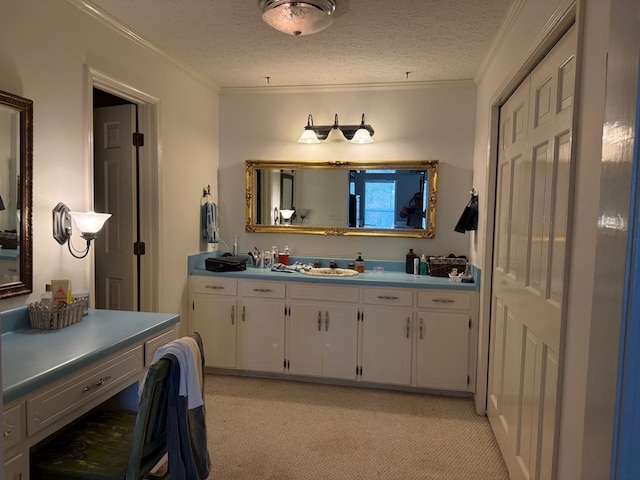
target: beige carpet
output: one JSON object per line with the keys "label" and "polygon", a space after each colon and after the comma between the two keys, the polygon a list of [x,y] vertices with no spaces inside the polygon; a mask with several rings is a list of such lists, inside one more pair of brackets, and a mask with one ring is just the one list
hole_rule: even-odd
{"label": "beige carpet", "polygon": [[207,374],[205,385],[208,440],[212,464],[210,480],[295,480],[312,479],[335,480],[377,479],[490,480],[508,479],[507,471],[486,418],[475,414],[472,399],[278,380]]}

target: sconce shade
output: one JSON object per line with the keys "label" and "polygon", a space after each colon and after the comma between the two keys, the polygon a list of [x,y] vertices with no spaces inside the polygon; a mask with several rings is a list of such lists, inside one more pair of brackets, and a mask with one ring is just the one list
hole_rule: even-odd
{"label": "sconce shade", "polygon": [[93,239],[97,236],[97,234],[103,227],[105,223],[112,215],[108,213],[97,213],[92,211],[84,212],[76,212],[70,211],[69,213],[76,224],[81,233],[81,236],[86,239],[89,237]]}
{"label": "sconce shade", "polygon": [[281,209],[280,212],[284,220],[290,220],[293,215],[295,212],[295,210],[293,209]]}
{"label": "sconce shade", "polygon": [[263,13],[262,18],[268,25],[277,30],[290,35],[299,36],[307,35],[317,33],[324,30],[332,24],[332,15],[335,10],[335,0],[307,0],[302,2],[287,0],[259,0],[259,5]]}
{"label": "sconce shade", "polygon": [[365,116],[363,112],[360,126],[356,132],[351,140],[350,139],[351,143],[361,144],[374,143],[370,133],[366,128],[365,121]]}
{"label": "sconce shade", "polygon": [[307,125],[301,135],[297,141],[298,143],[311,144],[319,143],[319,140],[316,131],[313,130],[313,118],[311,114],[308,114],[308,120]]}
{"label": "sconce shade", "polygon": [[333,127],[327,136],[326,141],[329,142],[343,142],[347,141],[347,139],[343,133],[338,127]]}

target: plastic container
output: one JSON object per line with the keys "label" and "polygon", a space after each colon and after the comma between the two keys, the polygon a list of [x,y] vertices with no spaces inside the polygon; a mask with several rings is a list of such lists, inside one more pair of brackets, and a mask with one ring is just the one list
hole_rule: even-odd
{"label": "plastic container", "polygon": [[421,257],[420,261],[419,272],[420,275],[427,275],[427,263],[426,256],[423,254]]}
{"label": "plastic container", "polygon": [[414,272],[414,259],[418,258],[416,254],[414,253],[413,249],[410,249],[406,256],[406,273],[409,274],[413,274]]}
{"label": "plastic container", "polygon": [[285,246],[283,252],[279,254],[279,263],[283,264],[284,265],[288,265],[289,263],[289,247]]}

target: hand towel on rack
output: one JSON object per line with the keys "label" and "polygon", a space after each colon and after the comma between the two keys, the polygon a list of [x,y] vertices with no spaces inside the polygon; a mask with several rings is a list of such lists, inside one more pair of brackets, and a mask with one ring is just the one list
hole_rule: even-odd
{"label": "hand towel on rack", "polygon": [[211,200],[207,199],[201,206],[201,221],[202,239],[206,240],[209,243],[219,243],[219,233],[218,220],[217,205]]}

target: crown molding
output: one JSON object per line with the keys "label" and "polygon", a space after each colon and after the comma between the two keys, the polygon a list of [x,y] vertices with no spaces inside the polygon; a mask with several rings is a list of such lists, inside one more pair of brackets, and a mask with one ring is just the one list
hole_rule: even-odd
{"label": "crown molding", "polygon": [[219,93],[221,87],[208,77],[186,64],[167,54],[133,31],[114,17],[105,12],[88,0],[67,0],[67,2],[118,33],[143,48],[151,52],[161,58],[165,61],[177,67],[182,71]]}
{"label": "crown molding", "polygon": [[467,88],[476,86],[472,79],[464,80],[429,81],[419,82],[404,82],[361,84],[327,85],[320,85],[276,86],[244,87],[223,87],[219,90],[221,95],[252,94],[270,94],[323,93],[350,92],[400,90],[409,90],[439,88]]}

